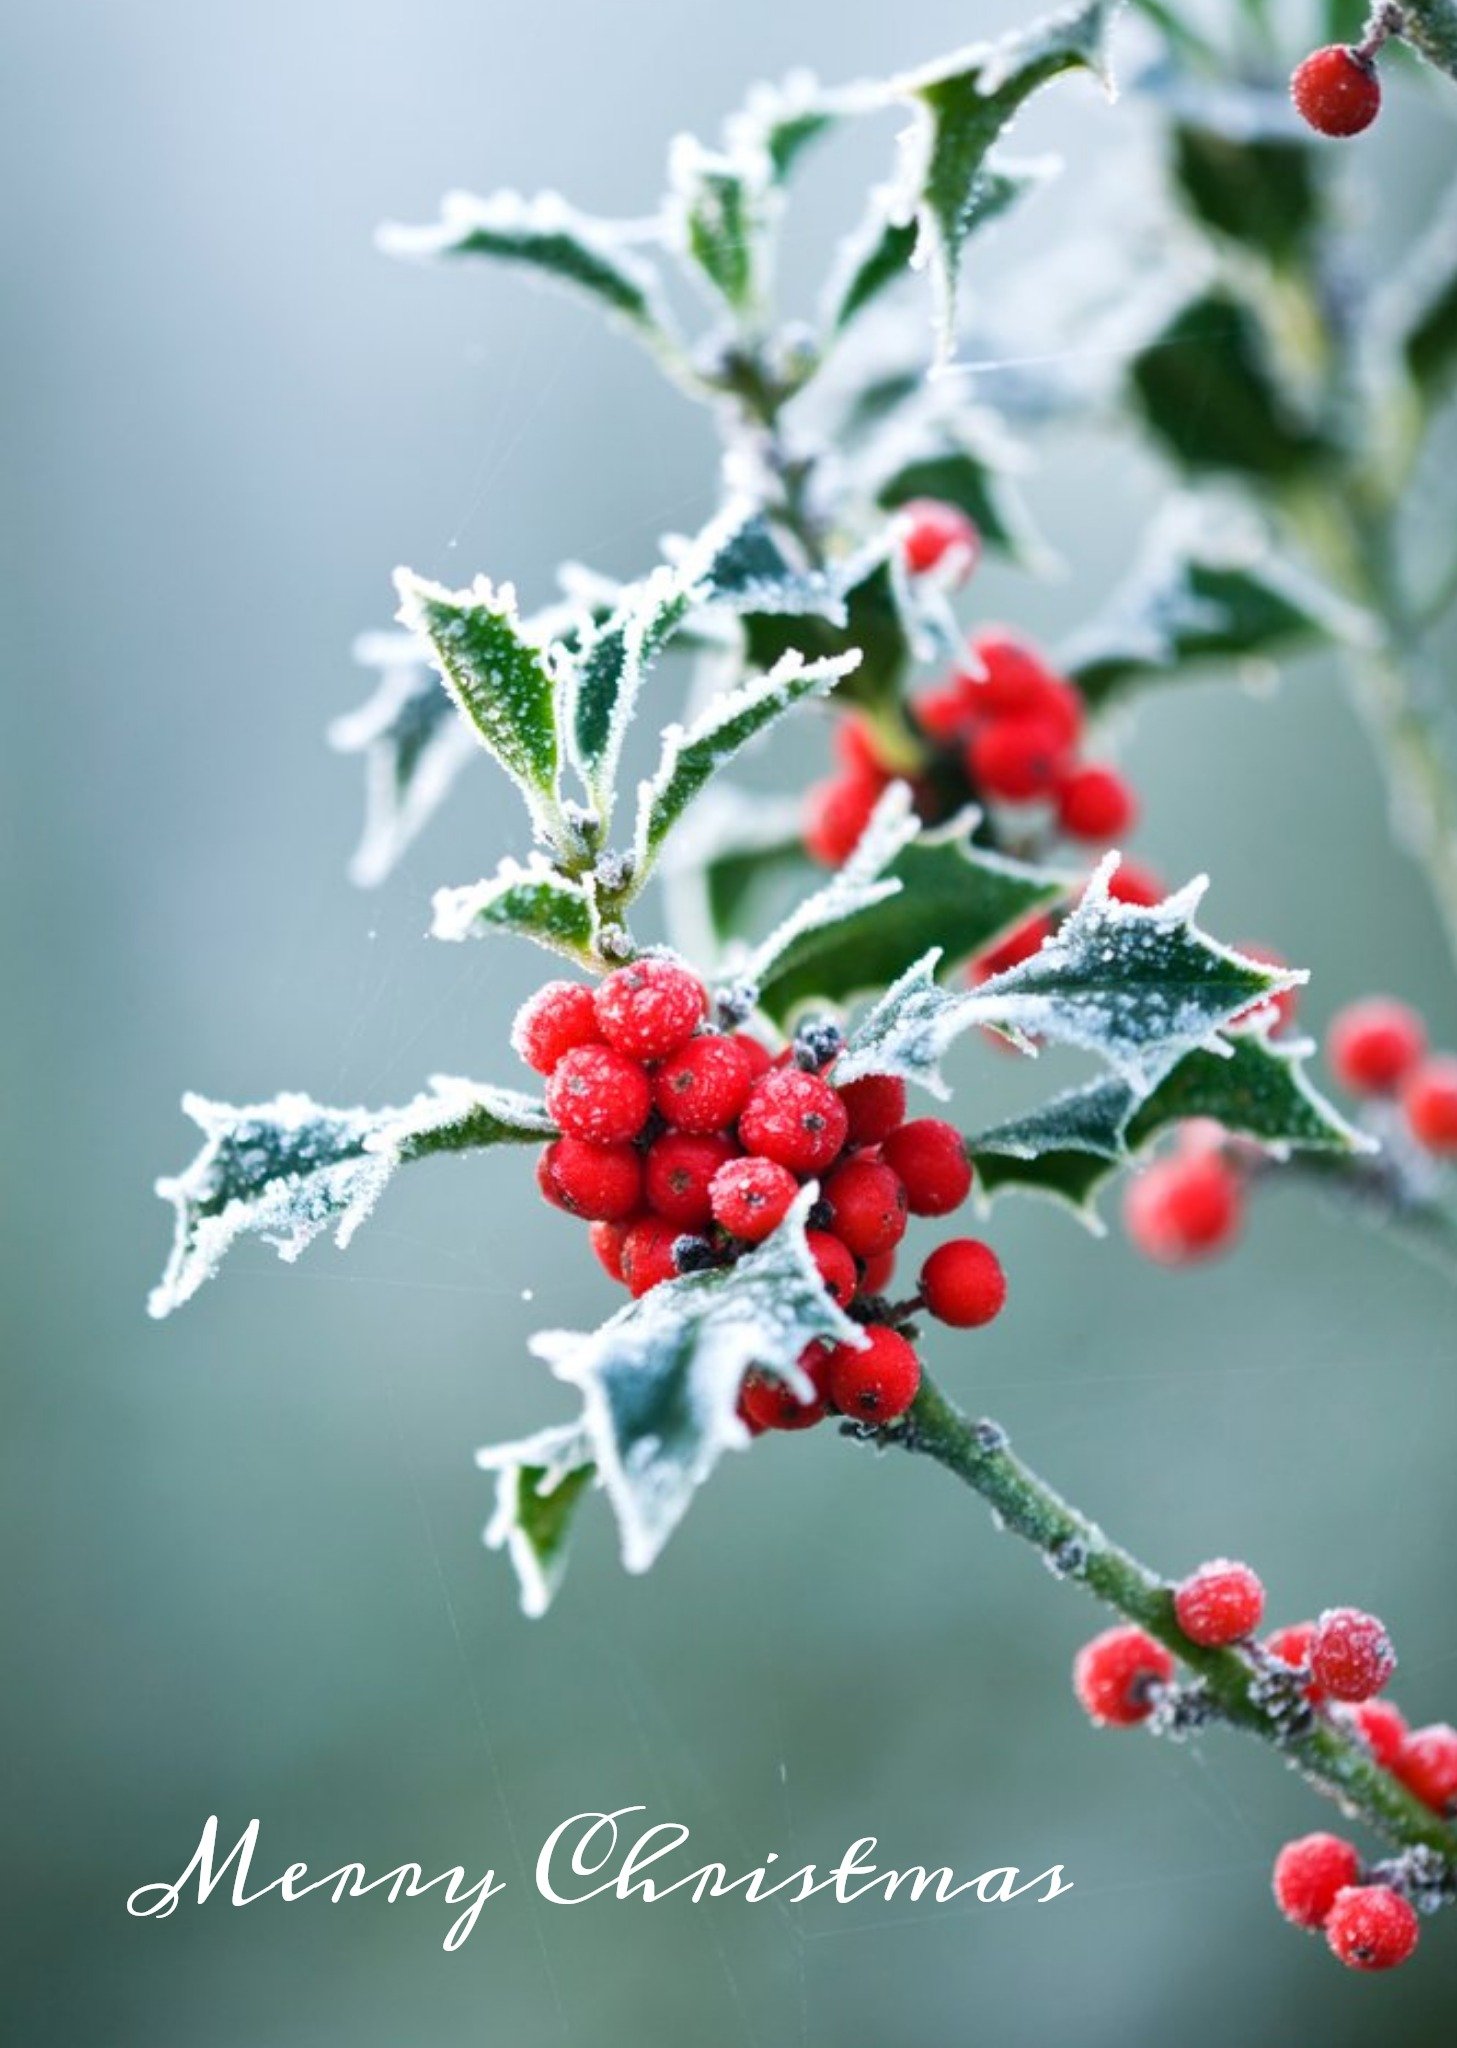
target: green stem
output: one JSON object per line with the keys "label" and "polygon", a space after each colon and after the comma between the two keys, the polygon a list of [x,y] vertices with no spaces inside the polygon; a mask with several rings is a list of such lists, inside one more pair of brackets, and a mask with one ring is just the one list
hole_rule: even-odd
{"label": "green stem", "polygon": [[1191,1644],[1177,1626],[1170,1587],[1058,1494],[1013,1454],[999,1425],[967,1420],[925,1375],[916,1401],[903,1422],[879,1433],[878,1438],[937,1461],[981,1495],[1004,1525],[1034,1545],[1061,1576],[1077,1580],[1091,1593],[1167,1646],[1195,1676],[1218,1718],[1269,1743],[1321,1790],[1399,1849],[1427,1848],[1443,1859],[1450,1880],[1457,1880],[1457,1830],[1414,1798],[1393,1776],[1378,1767],[1364,1747],[1319,1714],[1301,1714],[1295,1687],[1273,1688],[1254,1658],[1236,1649],[1211,1650]]}

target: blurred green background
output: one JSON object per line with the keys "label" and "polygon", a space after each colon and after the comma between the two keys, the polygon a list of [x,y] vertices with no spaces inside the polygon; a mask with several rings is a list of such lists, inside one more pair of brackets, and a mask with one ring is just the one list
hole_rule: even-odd
{"label": "blurred green background", "polygon": [[[566,1411],[523,1345],[539,1323],[587,1326],[609,1301],[576,1227],[537,1203],[519,1153],[405,1174],[346,1258],[322,1243],[292,1270],[255,1245],[169,1324],[142,1313],[171,1226],[149,1183],[192,1153],[181,1087],[245,1101],[298,1085],[329,1101],[401,1099],[434,1069],[512,1079],[505,1027],[541,968],[521,951],[425,943],[428,890],[478,875],[521,833],[506,786],[481,772],[380,894],[344,881],[361,792],[320,731],[361,693],[348,642],[387,614],[393,561],[458,580],[483,567],[539,602],[562,555],[631,574],[711,506],[708,432],[593,315],[504,274],[409,272],[372,254],[377,218],[427,219],[446,185],[556,185],[603,213],[644,211],[675,128],[711,132],[750,78],[809,61],[833,78],[903,66],[1009,22],[1006,0],[874,10],[779,0],[565,0],[539,11],[445,0],[55,3],[7,26],[5,457],[4,1343],[8,1638],[5,1995],[26,2048],[455,2044],[1001,2044],[1430,2043],[1457,1986],[1457,1929],[1440,1923],[1398,1980],[1357,1981],[1274,1918],[1265,1884],[1275,1847],[1326,1813],[1266,1752],[1216,1735],[1194,1750],[1090,1732],[1068,1695],[1068,1658],[1097,1619],[944,1475],[818,1437],[769,1441],[722,1472],[649,1580],[628,1580],[595,1503],[557,1609],[525,1624],[505,1565],[479,1549],[488,1492],[470,1450]],[[1256,1560],[1284,1617],[1342,1598],[1377,1608],[1407,1650],[1397,1694],[1420,1720],[1456,1709],[1453,1294],[1443,1281],[1295,1190],[1263,1199],[1245,1247],[1213,1271],[1169,1276],[1033,1204],[997,1215],[1013,1306],[992,1333],[933,1344],[943,1378],[1124,1540],[1170,1570],[1225,1550]],[[1457,1042],[1457,993],[1420,880],[1387,842],[1378,779],[1332,672],[1306,663],[1268,700],[1207,684],[1150,705],[1126,752],[1149,801],[1140,850],[1175,877],[1209,867],[1215,929],[1276,944],[1316,971],[1309,1020],[1370,985],[1399,989]],[[1064,1865],[1076,1888],[1054,1908],[538,1905],[529,1866],[547,1830],[574,1811],[632,1803],[689,1824],[702,1857],[834,1861],[855,1836],[877,1834],[884,1862]],[[179,1873],[211,1811],[231,1839],[259,1815],[265,1881],[290,1861],[493,1865],[509,1885],[454,1956],[437,1903],[184,1908],[161,1923],[126,1917],[131,1889]],[[1049,448],[1032,497],[1070,570],[1047,587],[988,571],[977,604],[1049,635],[1078,621],[1128,561],[1161,484],[1126,455],[1079,436]],[[1018,139],[1067,151],[1079,185],[1142,177],[1138,120],[1073,84]],[[1363,149],[1386,219],[1416,216],[1450,165],[1450,129],[1414,102]],[[889,156],[890,128],[815,165],[790,251],[814,263]],[[1068,188],[1045,195],[983,259],[982,284],[1067,231]],[[1019,1084],[1009,1062],[978,1048],[963,1067],[968,1121],[988,1121]],[[772,776],[812,773],[825,740],[808,724]]]}

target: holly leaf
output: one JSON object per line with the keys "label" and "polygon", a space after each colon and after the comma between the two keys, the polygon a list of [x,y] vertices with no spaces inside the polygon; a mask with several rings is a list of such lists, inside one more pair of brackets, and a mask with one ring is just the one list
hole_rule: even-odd
{"label": "holly leaf", "polygon": [[364,755],[366,802],[364,830],[349,867],[350,879],[363,888],[382,883],[444,799],[461,769],[478,753],[469,729],[461,722],[418,640],[405,634],[367,633],[355,640],[354,659],[379,673],[373,695],[360,708],[333,721],[328,730],[329,743],[337,752]]}
{"label": "holly leaf", "polygon": [[661,356],[676,357],[678,346],[657,271],[632,244],[632,229],[583,215],[554,192],[527,199],[511,191],[482,198],[458,190],[445,195],[439,223],[417,228],[389,222],[379,229],[376,243],[387,255],[414,260],[484,256],[524,266],[540,277],[585,295],[632,330]]}
{"label": "holly leaf", "polygon": [[672,147],[669,163],[668,223],[675,243],[731,311],[741,318],[753,315],[762,301],[770,231],[775,210],[772,198],[774,179],[770,160],[762,149],[744,145],[724,154],[708,150],[691,135],[679,135]]}
{"label": "holly leaf", "polygon": [[532,1340],[532,1351],[583,1395],[582,1425],[593,1461],[617,1518],[624,1566],[633,1573],[648,1570],[724,1452],[745,1447],[749,1436],[735,1413],[742,1376],[754,1364],[774,1372],[804,1399],[812,1392],[796,1361],[815,1339],[861,1344],[862,1334],[829,1297],[804,1241],[805,1218],[817,1192],[813,1184],[803,1189],[784,1222],[766,1241],[730,1268],[687,1275],[654,1288],[589,1335],[546,1331]]}
{"label": "holly leaf", "polygon": [[395,574],[401,625],[428,642],[432,659],[449,694],[483,746],[521,789],[538,832],[550,837],[555,821],[559,755],[556,708],[557,684],[547,655],[523,633],[513,588],[504,584],[498,592],[485,577],[456,592],[400,568]]}
{"label": "holly leaf", "polygon": [[1132,359],[1130,377],[1133,398],[1149,429],[1176,461],[1192,472],[1227,472],[1280,485],[1310,475],[1332,452],[1313,427],[1301,417],[1276,379],[1264,335],[1252,309],[1223,287],[1213,287],[1186,303]]}
{"label": "holly leaf", "polygon": [[824,88],[812,72],[800,68],[776,83],[763,82],[753,86],[743,107],[726,124],[726,142],[731,153],[759,153],[767,160],[774,183],[785,184],[811,145],[848,116],[874,106],[878,96],[871,87]]}
{"label": "holly leaf", "polygon": [[949,357],[955,337],[957,280],[964,243],[985,207],[989,178],[987,152],[1034,91],[1068,69],[1086,68],[1108,82],[1106,50],[1107,32],[1120,0],[1081,0],[993,43],[972,46],[943,61],[893,81],[891,92],[914,105],[917,120],[904,141],[903,207],[918,223],[916,261],[930,267],[937,305],[938,354]]}
{"label": "holly leaf", "polygon": [[286,1093],[265,1104],[239,1107],[187,1094],[182,1107],[204,1133],[204,1147],[181,1175],[157,1181],[157,1193],[175,1206],[176,1226],[173,1248],[162,1279],[149,1298],[149,1313],[163,1318],[195,1294],[241,1235],[259,1235],[290,1262],[327,1229],[342,1249],[368,1216],[399,1164],[435,1153],[510,1143],[542,1144],[556,1134],[542,1104],[520,1094],[449,1077],[433,1077],[427,1090],[404,1107],[377,1110],[324,1108],[303,1094]]}
{"label": "holly leaf", "polygon": [[825,696],[859,664],[859,651],[851,649],[839,655],[808,662],[792,649],[766,674],[754,677],[737,689],[714,700],[689,729],[674,725],[664,730],[662,759],[653,777],[641,784],[635,845],[635,874],[639,880],[648,872],[666,836],[704,785],[750,741],[805,699]]}
{"label": "holly leaf", "polygon": [[675,838],[662,868],[666,910],[675,948],[686,957],[707,965],[721,958],[727,943],[750,927],[753,910],[774,885],[794,875],[802,878],[810,863],[803,844],[802,802],[794,797],[775,798],[720,783],[705,792],[689,821]]}
{"label": "holly leaf", "polygon": [[1411,4],[1401,9],[1401,37],[1415,49],[1431,64],[1450,78],[1457,79],[1457,0],[1411,0]]}
{"label": "holly leaf", "polygon": [[580,1423],[552,1426],[521,1442],[481,1449],[476,1455],[477,1465],[496,1474],[495,1509],[483,1535],[487,1548],[506,1550],[518,1581],[522,1613],[533,1619],[545,1614],[560,1584],[567,1563],[567,1547],[576,1505],[596,1479],[590,1444]]}
{"label": "holly leaf", "polygon": [[1372,629],[1366,617],[1303,570],[1272,553],[1267,534],[1244,522],[1212,525],[1209,510],[1192,500],[1175,504],[1156,527],[1143,558],[1128,582],[1111,596],[1104,615],[1078,634],[1061,652],[1060,663],[1090,705],[1100,707],[1138,685],[1203,662],[1267,657],[1325,639],[1369,644]]}
{"label": "holly leaf", "polygon": [[751,611],[744,619],[746,648],[750,661],[766,667],[795,652],[814,659],[833,660],[854,652],[858,657],[855,672],[840,688],[839,701],[856,703],[872,711],[899,705],[908,676],[917,662],[950,651],[956,637],[954,619],[933,577],[921,578],[914,586],[904,571],[897,528],[891,527],[831,572],[825,593],[807,600],[804,611]]}
{"label": "holly leaf", "polygon": [[1299,261],[1309,249],[1323,219],[1322,190],[1313,148],[1297,127],[1287,96],[1243,90],[1201,94],[1192,104],[1176,103],[1170,143],[1174,190],[1192,217],[1213,235],[1283,266]]}
{"label": "holly leaf", "polygon": [[1432,224],[1384,294],[1379,308],[1377,326],[1392,342],[1415,387],[1429,405],[1446,397],[1457,377],[1457,187],[1451,187]]}
{"label": "holly leaf", "polygon": [[892,512],[917,499],[928,498],[955,505],[971,519],[986,545],[1028,568],[1041,569],[1049,563],[1049,550],[1033,526],[1010,477],[1022,463],[1021,451],[983,417],[959,409],[954,415],[917,424],[889,437],[893,466],[875,490],[876,503],[883,511]]}
{"label": "holly leaf", "polygon": [[502,861],[495,875],[469,886],[438,889],[433,899],[432,937],[448,941],[504,933],[522,936],[579,964],[594,965],[597,918],[594,900],[585,881],[562,874],[535,853],[523,864],[509,858]]}
{"label": "holly leaf", "polygon": [[1107,885],[1118,861],[1115,854],[1099,866],[1083,897],[1037,954],[971,992],[950,993],[935,982],[941,954],[933,948],[910,968],[851,1033],[836,1069],[843,1081],[871,1073],[897,1074],[945,1096],[939,1061],[955,1040],[974,1025],[996,1028],[1024,1045],[1035,1039],[1076,1046],[1100,1057],[1141,1099],[1151,1093],[1186,1053],[1215,1041],[1219,1028],[1255,1003],[1306,980],[1306,974],[1265,967],[1213,941],[1194,924],[1194,913],[1207,885],[1204,877],[1152,908],[1123,903],[1109,896]]}

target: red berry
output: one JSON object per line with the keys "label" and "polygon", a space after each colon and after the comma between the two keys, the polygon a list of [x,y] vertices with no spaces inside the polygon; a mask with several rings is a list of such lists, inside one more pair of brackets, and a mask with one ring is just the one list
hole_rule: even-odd
{"label": "red berry", "polygon": [[893,1250],[870,1257],[863,1262],[859,1291],[862,1296],[884,1295],[894,1277],[896,1266],[896,1256]]}
{"label": "red berry", "polygon": [[1209,1648],[1235,1643],[1251,1635],[1263,1618],[1265,1592],[1259,1577],[1246,1565],[1222,1559],[1208,1562],[1186,1577],[1174,1591],[1174,1607],[1179,1626],[1191,1641]]}
{"label": "red berry", "polygon": [[547,1203],[559,1209],[565,1209],[566,1205],[556,1186],[550,1170],[550,1164],[548,1155],[551,1148],[547,1147],[538,1155],[535,1166],[535,1177],[539,1192]]}
{"label": "red berry", "polygon": [[653,1078],[652,1099],[664,1119],[675,1129],[701,1135],[719,1131],[734,1124],[748,1099],[753,1082],[753,1058],[734,1035],[706,1034],[692,1038],[660,1064]]}
{"label": "red berry", "polygon": [[1332,45],[1318,49],[1301,62],[1291,77],[1290,94],[1297,111],[1309,126],[1325,136],[1347,138],[1365,130],[1375,119],[1381,104],[1381,87],[1375,65],[1352,46]]}
{"label": "red berry", "polygon": [[756,1244],[770,1235],[786,1215],[798,1191],[798,1182],[787,1169],[766,1158],[734,1157],[716,1171],[710,1189],[711,1215],[731,1236]]}
{"label": "red berry", "polygon": [[739,1137],[748,1151],[773,1160],[800,1175],[815,1174],[829,1165],[844,1147],[848,1130],[848,1114],[838,1094],[823,1078],[792,1066],[773,1069],[755,1084],[739,1119]]}
{"label": "red berry", "polygon": [[1062,777],[1057,788],[1059,824],[1068,836],[1097,843],[1108,843],[1131,830],[1137,818],[1137,803],[1127,783],[1112,769],[1094,765],[1076,767]]}
{"label": "red berry", "polygon": [[628,1143],[595,1144],[568,1135],[550,1144],[543,1157],[543,1177],[549,1182],[556,1204],[574,1215],[593,1221],[614,1222],[633,1216],[640,1207],[643,1181],[642,1165],[638,1152]]}
{"label": "red berry", "polygon": [[1182,1154],[1155,1162],[1128,1184],[1123,1203],[1124,1220],[1131,1242],[1147,1257],[1159,1263],[1181,1266],[1224,1251],[1237,1235],[1243,1219],[1244,1193],[1239,1175],[1219,1153],[1202,1151]]}
{"label": "red berry", "polygon": [[658,1216],[684,1230],[699,1230],[709,1223],[713,1214],[709,1187],[720,1168],[737,1155],[733,1140],[721,1134],[700,1135],[671,1130],[655,1140],[646,1153],[643,1181],[647,1204]]}
{"label": "red berry", "polygon": [[973,1171],[960,1133],[946,1121],[927,1118],[906,1122],[883,1142],[882,1160],[897,1174],[905,1187],[908,1207],[914,1216],[939,1216],[949,1214],[961,1205],[971,1190]]}
{"label": "red berry", "polygon": [[627,1226],[621,1250],[622,1276],[635,1298],[677,1275],[672,1246],[682,1234],[678,1225],[650,1216],[641,1218]]}
{"label": "red berry", "polygon": [[599,1042],[602,1035],[598,1026],[592,989],[585,984],[555,980],[538,989],[518,1010],[512,1027],[511,1044],[521,1059],[539,1073],[550,1074],[562,1056],[576,1046]]}
{"label": "red berry", "polygon": [[756,1080],[774,1064],[774,1057],[758,1039],[748,1032],[740,1030],[729,1034],[731,1041],[742,1050],[749,1063],[751,1079]]}
{"label": "red berry", "polygon": [[1366,1701],[1381,1690],[1395,1671],[1397,1659],[1387,1631],[1378,1618],[1359,1610],[1345,1607],[1326,1610],[1318,1619],[1310,1649],[1311,1676],[1324,1693],[1334,1699],[1350,1702]]}
{"label": "red berry", "polygon": [[856,1292],[859,1282],[859,1274],[852,1254],[839,1238],[823,1231],[809,1229],[806,1233],[806,1244],[828,1292],[839,1307],[846,1307]]}
{"label": "red berry", "polygon": [[1011,719],[1048,714],[1069,686],[1050,668],[1034,648],[1005,629],[990,628],[971,637],[969,644],[974,660],[983,672],[979,678],[965,677],[966,692],[978,715],[994,719]]}
{"label": "red berry", "polygon": [[976,957],[972,964],[969,977],[974,986],[1009,970],[1034,956],[1054,933],[1053,921],[1045,915],[1038,915],[1019,925],[1005,938]]}
{"label": "red berry", "polygon": [[920,1384],[920,1362],[908,1340],[886,1325],[871,1325],[863,1333],[868,1342],[861,1350],[845,1344],[835,1346],[829,1356],[828,1389],[834,1406],[843,1414],[867,1421],[888,1422],[903,1414],[914,1400]]}
{"label": "red berry", "polygon": [[966,746],[965,765],[972,785],[989,797],[1010,802],[1028,802],[1050,794],[1067,760],[1068,742],[1056,721],[1040,717],[998,719],[977,729]]}
{"label": "red berry", "polygon": [[591,1223],[589,1237],[592,1249],[604,1269],[614,1281],[623,1282],[622,1253],[627,1228],[623,1223],[601,1220]]}
{"label": "red berry", "polygon": [[1457,1813],[1457,1730],[1447,1723],[1436,1723],[1414,1730],[1403,1741],[1394,1769],[1397,1776],[1417,1798],[1441,1814]]}
{"label": "red berry", "polygon": [[823,1186],[823,1198],[830,1212],[830,1228],[855,1256],[865,1259],[893,1249],[906,1232],[908,1214],[905,1190],[897,1175],[886,1164],[868,1159],[853,1159],[830,1174]]}
{"label": "red berry", "polygon": [[985,1243],[971,1239],[954,1239],[942,1244],[930,1254],[921,1268],[920,1289],[928,1313],[955,1328],[981,1327],[994,1319],[1005,1305],[1007,1289],[1004,1271],[994,1251]]}
{"label": "red berry", "polygon": [[[1269,1656],[1308,1677],[1311,1649],[1316,1631],[1316,1624],[1307,1621],[1283,1626],[1264,1638],[1263,1648]],[[1304,1686],[1304,1696],[1313,1703],[1324,1698],[1323,1689],[1313,1681]]]}
{"label": "red berry", "polygon": [[1154,872],[1138,863],[1122,859],[1107,882],[1107,893],[1113,900],[1149,908],[1162,901],[1168,892],[1164,883]]}
{"label": "red berry", "polygon": [[751,1368],[741,1384],[738,1408],[739,1416],[756,1435],[768,1430],[800,1430],[817,1424],[828,1411],[823,1387],[826,1374],[827,1347],[814,1342],[800,1355],[799,1364],[815,1385],[816,1394],[810,1401],[803,1400],[783,1381],[757,1368]]}
{"label": "red berry", "polygon": [[813,785],[806,794],[802,827],[805,846],[812,858],[828,867],[840,867],[852,854],[871,817],[885,786],[885,779],[858,774],[842,774]]}
{"label": "red berry", "polygon": [[980,558],[981,540],[977,527],[958,506],[925,497],[906,502],[898,510],[911,521],[903,541],[903,556],[908,572],[917,576],[943,566],[958,584],[967,581]]}
{"label": "red berry", "polygon": [[1426,1051],[1427,1035],[1422,1019],[1408,1006],[1390,997],[1372,996],[1351,1004],[1337,1014],[1329,1029],[1325,1050],[1334,1074],[1347,1088],[1358,1093],[1387,1093],[1396,1090],[1418,1064]]}
{"label": "red berry", "polygon": [[548,1080],[545,1091],[546,1106],[556,1124],[568,1135],[602,1145],[635,1138],[648,1118],[652,1101],[648,1078],[641,1067],[608,1045],[579,1045],[562,1056]]}
{"label": "red berry", "polygon": [[977,714],[973,685],[968,677],[954,676],[944,681],[921,690],[911,698],[911,710],[916,721],[928,737],[945,745],[963,740]]}
{"label": "red berry", "polygon": [[1345,1966],[1366,1971],[1386,1970],[1404,1963],[1416,1948],[1420,1932],[1417,1913],[1407,1900],[1387,1885],[1357,1885],[1344,1888],[1336,1897],[1325,1924],[1326,1938],[1332,1952]]}
{"label": "red berry", "polygon": [[1132,1726],[1147,1718],[1153,1707],[1156,1690],[1173,1679],[1174,1661],[1168,1650],[1136,1625],[1126,1624],[1111,1627],[1083,1646],[1073,1664],[1073,1684],[1078,1701],[1098,1725]]}
{"label": "red berry", "polygon": [[848,1115],[848,1143],[858,1146],[870,1146],[878,1144],[900,1125],[904,1118],[906,1106],[906,1086],[897,1076],[872,1074],[846,1084],[837,1091]]}
{"label": "red berry", "polygon": [[1369,1749],[1375,1762],[1384,1769],[1395,1770],[1408,1736],[1406,1719],[1395,1705],[1387,1701],[1375,1699],[1356,1704],[1350,1710],[1351,1722]]}
{"label": "red berry", "polygon": [[1360,1875],[1360,1859],[1353,1845],[1327,1832],[1315,1832],[1287,1843],[1279,1852],[1273,1869],[1272,1885],[1277,1906],[1288,1922],[1313,1931],[1324,1926],[1339,1892],[1357,1883]]}
{"label": "red berry", "polygon": [[707,996],[702,983],[690,972],[671,960],[649,956],[613,971],[595,993],[595,1012],[601,1035],[618,1051],[639,1061],[656,1061],[675,1051],[692,1035],[707,1011]]}
{"label": "red berry", "polygon": [[1457,1057],[1442,1055],[1424,1060],[1408,1078],[1403,1095],[1405,1112],[1414,1137],[1429,1151],[1443,1155],[1457,1152]]}

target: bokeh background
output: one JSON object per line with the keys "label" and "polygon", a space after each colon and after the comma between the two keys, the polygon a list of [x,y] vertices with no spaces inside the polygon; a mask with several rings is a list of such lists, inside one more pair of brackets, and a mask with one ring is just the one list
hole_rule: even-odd
{"label": "bokeh background", "polygon": [[[1323,1809],[1263,1751],[1217,1735],[1193,1750],[1091,1733],[1069,1700],[1067,1661],[1096,1619],[943,1475],[817,1438],[770,1441],[722,1472],[648,1581],[626,1579],[595,1506],[553,1616],[524,1623],[506,1567],[478,1545],[488,1494],[470,1450],[565,1410],[523,1348],[532,1327],[597,1320],[608,1297],[575,1227],[538,1205],[519,1153],[404,1174],[346,1258],[322,1243],[292,1270],[255,1245],[168,1325],[142,1313],[171,1225],[149,1182],[192,1154],[180,1088],[248,1101],[294,1084],[330,1101],[401,1099],[434,1069],[508,1077],[507,1020],[541,967],[510,947],[434,948],[422,937],[430,888],[473,878],[521,835],[506,786],[481,772],[381,893],[362,897],[343,879],[361,792],[320,731],[360,695],[350,636],[386,619],[395,560],[456,580],[484,567],[540,602],[562,555],[633,574],[712,504],[708,431],[593,314],[500,272],[409,272],[372,253],[378,218],[427,219],[446,185],[556,185],[603,213],[644,211],[676,128],[711,133],[749,79],[809,61],[833,78],[903,66],[1031,12],[991,0],[852,10],[817,0],[564,0],[537,10],[461,0],[54,2],[14,12],[5,31],[5,631],[3,1087],[6,1641],[5,1995],[26,2048],[472,2043],[900,2044],[1288,2040],[1429,2044],[1457,1986],[1457,1940],[1443,1923],[1399,1980],[1355,1981],[1273,1917],[1265,1887],[1274,1848]],[[1013,1307],[992,1333],[934,1344],[945,1379],[1121,1537],[1169,1569],[1230,1549],[1258,1561],[1286,1617],[1340,1597],[1380,1610],[1406,1649],[1399,1696],[1423,1720],[1457,1707],[1452,1578],[1457,1387],[1450,1285],[1297,1191],[1266,1198],[1240,1254],[1206,1273],[1161,1274],[1033,1204],[998,1214]],[[1175,876],[1209,867],[1216,929],[1273,942],[1316,971],[1310,1021],[1369,985],[1401,990],[1457,1040],[1457,994],[1420,879],[1389,844],[1373,764],[1329,666],[1307,661],[1268,698],[1209,683],[1149,705],[1126,749],[1149,809],[1141,850]],[[570,1812],[635,1802],[689,1824],[702,1857],[820,1859],[871,1833],[888,1863],[1065,1865],[1077,1888],[1055,1908],[539,1906],[528,1873],[538,1842]],[[291,1861],[494,1865],[509,1887],[451,1957],[436,1903],[184,1908],[164,1923],[126,1917],[132,1887],[178,1874],[212,1811],[231,1839],[259,1815],[264,1880]],[[1126,455],[1076,435],[1049,446],[1031,497],[1069,568],[1045,587],[990,570],[977,601],[1049,635],[1078,621],[1126,564],[1163,485]],[[1362,149],[1388,225],[1419,216],[1451,164],[1451,129],[1415,99]],[[1064,149],[1083,183],[1141,176],[1137,118],[1071,85],[1018,138]],[[892,146],[886,128],[813,167],[789,259],[809,276]],[[1066,186],[979,257],[982,291],[1074,219]],[[1016,1082],[994,1052],[966,1064],[969,1119],[993,1116]],[[809,724],[772,776],[810,773],[825,745]]]}

